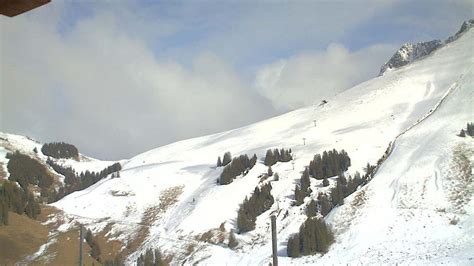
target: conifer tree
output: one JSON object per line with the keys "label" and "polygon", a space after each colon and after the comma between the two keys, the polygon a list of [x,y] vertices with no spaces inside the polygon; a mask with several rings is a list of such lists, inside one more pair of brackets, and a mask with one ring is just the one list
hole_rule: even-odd
{"label": "conifer tree", "polygon": [[467,135],[472,136],[474,136],[474,123],[467,123]]}
{"label": "conifer tree", "polygon": [[325,187],[329,186],[329,182],[327,178],[324,178],[322,183],[323,187]]}
{"label": "conifer tree", "polygon": [[230,163],[232,159],[231,154],[230,152],[226,152],[223,157],[222,164],[222,166],[225,166]]}
{"label": "conifer tree", "polygon": [[273,178],[274,181],[279,181],[279,174],[278,173],[274,173]]}
{"label": "conifer tree", "polygon": [[228,247],[232,249],[234,249],[238,244],[238,242],[233,231],[231,229],[229,236],[228,243]]}
{"label": "conifer tree", "polygon": [[311,200],[307,206],[306,209],[306,215],[309,217],[313,217],[317,215],[317,206],[316,202],[312,199]]}
{"label": "conifer tree", "polygon": [[289,237],[287,248],[287,253],[289,257],[293,257],[294,258],[299,257],[301,256],[300,251],[300,247],[299,238],[298,234],[295,234]]}
{"label": "conifer tree", "polygon": [[219,155],[217,162],[217,167],[221,167],[222,165],[221,157]]}
{"label": "conifer tree", "polygon": [[324,217],[331,211],[332,207],[330,202],[328,198],[325,194],[319,192],[318,199],[319,210],[322,216]]}
{"label": "conifer tree", "polygon": [[267,174],[269,175],[267,176],[273,176],[273,171],[270,165],[268,168]]}

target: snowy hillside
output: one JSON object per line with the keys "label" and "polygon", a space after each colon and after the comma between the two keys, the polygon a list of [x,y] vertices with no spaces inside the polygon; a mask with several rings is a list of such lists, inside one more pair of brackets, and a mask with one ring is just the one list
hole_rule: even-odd
{"label": "snowy hillside", "polygon": [[[107,178],[84,190],[73,193],[53,204],[75,220],[96,232],[108,230],[107,237],[121,241],[125,245],[137,239],[141,240],[138,251],[128,256],[128,263],[132,263],[140,253],[149,248],[159,247],[164,254],[174,254],[174,262],[196,262],[213,265],[268,265],[271,259],[270,212],[277,210],[279,260],[281,264],[323,263],[328,264],[362,263],[367,264],[394,263],[437,263],[472,264],[474,245],[474,204],[471,198],[473,190],[471,169],[474,154],[471,137],[461,138],[456,136],[460,129],[473,120],[473,54],[474,30],[470,29],[458,39],[441,47],[429,56],[359,85],[327,100],[326,104],[304,108],[248,126],[217,134],[182,141],[152,150],[122,162],[122,170],[119,178]],[[345,149],[353,162],[348,173],[361,172],[367,163],[375,164],[382,156],[390,143],[394,143],[392,152],[372,181],[349,197],[343,206],[334,209],[326,219],[336,235],[336,241],[327,254],[292,259],[286,256],[286,244],[290,235],[296,232],[305,219],[304,206],[293,206],[295,184],[299,182],[301,173],[315,154],[332,149]],[[271,168],[280,175],[279,181],[271,181],[275,202],[272,208],[259,216],[255,230],[236,236],[240,244],[234,251],[223,244],[212,244],[201,240],[202,234],[218,228],[224,222],[225,234],[236,229],[237,210],[245,197],[250,195],[261,179],[257,177],[268,170],[263,161],[266,150],[272,148],[291,148],[294,156],[293,162],[278,163]],[[259,160],[247,175],[239,177],[229,185],[217,185],[216,180],[222,171],[222,167],[216,168],[217,157],[229,151],[233,156],[256,153]],[[311,178],[312,197],[324,189],[320,181]],[[461,172],[467,167],[469,172]]]}
{"label": "snowy hillside", "polygon": [[[5,172],[7,172],[7,168],[8,160],[5,155],[9,152],[14,152],[18,151],[31,157],[35,158],[47,166],[50,171],[54,173],[62,180],[64,177],[57,173],[55,173],[53,169],[46,164],[47,156],[42,153],[41,150],[43,143],[41,143],[28,137],[13,134],[9,134],[0,132],[0,164]],[[113,161],[103,161],[88,157],[80,154],[80,160],[78,161],[71,159],[57,159],[51,158],[56,162],[67,167],[72,167],[75,171],[79,173],[86,170],[93,171],[100,171],[106,167],[114,163]],[[38,152],[33,152],[35,148]]]}

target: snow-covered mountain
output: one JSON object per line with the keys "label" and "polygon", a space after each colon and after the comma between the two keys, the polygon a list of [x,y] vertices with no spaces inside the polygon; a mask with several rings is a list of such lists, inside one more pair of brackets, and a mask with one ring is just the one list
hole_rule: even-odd
{"label": "snow-covered mountain", "polygon": [[[240,128],[212,135],[181,141],[152,150],[123,161],[119,178],[108,177],[82,191],[74,192],[52,205],[62,210],[66,218],[64,228],[80,222],[97,234],[102,233],[111,241],[121,243],[122,251],[132,246],[138,247],[125,259],[128,264],[133,264],[138,256],[150,248],[158,248],[165,254],[172,254],[174,264],[233,265],[268,265],[271,259],[270,214],[277,213],[278,252],[280,264],[439,264],[443,263],[471,265],[474,261],[474,211],[472,170],[474,158],[473,138],[456,136],[466,123],[473,121],[474,61],[473,51],[474,31],[468,27],[456,39],[446,43],[429,55],[352,88],[327,100],[326,104],[311,106]],[[325,192],[335,184],[335,178],[330,178],[330,187],[322,187],[322,181],[311,178],[312,193],[301,206],[294,206],[294,189],[303,171],[315,154],[334,149],[347,151],[353,163],[347,173],[363,172],[367,163],[374,164],[383,157],[388,147],[390,154],[379,168],[373,180],[346,198],[343,205],[334,209],[325,219],[335,234],[335,242],[327,253],[293,259],[288,257],[286,251],[288,238],[297,231],[306,218],[305,205],[320,192]],[[260,182],[260,176],[268,170],[262,163],[266,150],[272,148],[292,148],[293,160],[285,163],[279,162],[271,168],[281,176],[278,181],[270,180],[275,201],[271,209],[258,216],[255,230],[236,235],[239,245],[233,250],[220,240],[227,239],[231,230],[236,231],[236,220],[238,207]],[[258,156],[257,164],[244,176],[237,177],[230,185],[220,185],[215,182],[224,168],[216,166],[217,158],[229,150],[235,156],[245,154]]]}
{"label": "snow-covered mountain", "polygon": [[[471,170],[463,173],[460,168],[472,169],[473,149],[471,138],[461,138],[455,135],[472,119],[473,63],[472,47],[474,30],[467,30],[458,40],[446,44],[431,55],[399,69],[363,83],[332,98],[324,105],[304,108],[245,127],[213,135],[186,140],[155,149],[137,156],[124,163],[120,178],[108,178],[83,191],[71,194],[54,205],[97,232],[105,229],[108,224],[112,224],[108,236],[125,244],[140,236],[144,238],[139,250],[128,257],[129,264],[147,248],[159,247],[164,253],[174,254],[174,262],[213,264],[239,264],[266,265],[270,260],[271,250],[269,214],[276,209],[282,210],[277,217],[279,260],[283,264],[325,263],[329,264],[362,263],[372,264],[387,263],[445,263],[472,264],[474,245],[474,204],[471,199],[473,186]],[[293,259],[286,256],[286,242],[290,235],[296,232],[305,219],[304,206],[292,206],[294,190],[303,170],[315,154],[331,149],[346,149],[353,162],[348,172],[362,171],[367,162],[374,164],[384,153],[391,142],[394,150],[380,168],[373,181],[348,198],[344,205],[333,210],[327,220],[336,235],[336,242],[324,256],[317,255]],[[275,202],[273,208],[258,217],[255,231],[236,235],[240,245],[234,251],[223,245],[198,241],[204,233],[217,229],[224,223],[225,231],[236,230],[237,208],[259,183],[259,176],[268,170],[261,161],[268,148],[291,148],[295,156],[293,163],[277,163],[272,169],[280,175],[280,181],[271,181]],[[215,168],[216,159],[227,151],[235,155],[256,153],[259,160],[246,176],[239,177],[230,185],[219,185],[215,183],[223,168]],[[318,180],[311,179],[312,197],[325,190]],[[144,224],[149,225],[144,236],[139,234]]]}
{"label": "snow-covered mountain", "polygon": [[455,40],[474,25],[474,20],[471,19],[463,23],[459,31],[454,35],[450,37],[445,41],[438,40],[434,40],[425,42],[413,43],[407,43],[403,44],[401,48],[395,52],[393,56],[382,66],[380,71],[379,76],[381,76],[387,71],[399,68],[424,57],[430,54],[445,44],[451,42]]}

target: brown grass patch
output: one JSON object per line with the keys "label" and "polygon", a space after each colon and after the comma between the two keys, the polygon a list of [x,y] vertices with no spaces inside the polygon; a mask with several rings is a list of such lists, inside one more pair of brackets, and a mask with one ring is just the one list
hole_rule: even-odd
{"label": "brown grass patch", "polygon": [[165,212],[169,207],[177,202],[177,198],[182,194],[184,186],[175,186],[177,187],[172,187],[165,190],[160,193],[160,199],[159,208],[161,212]]}
{"label": "brown grass patch", "polygon": [[[54,237],[57,240],[47,248],[47,255],[39,257],[38,259],[33,262],[34,264],[47,265],[77,265],[79,261],[79,228],[75,228],[65,233],[60,233]],[[84,241],[83,246],[83,257],[84,265],[102,265],[95,260],[89,256],[90,248]]]}
{"label": "brown grass patch", "polygon": [[33,220],[23,215],[19,215],[13,212],[9,212],[9,225],[4,226],[0,226],[0,262],[7,264],[13,264],[24,260],[27,256],[35,253],[40,247],[42,245],[46,243],[48,238],[48,231],[47,227],[42,225],[39,221]]}
{"label": "brown grass patch", "polygon": [[225,240],[226,236],[225,232],[224,232],[219,229],[211,229],[202,234],[198,237],[196,237],[197,240],[201,242],[205,242],[213,244],[222,244]]}

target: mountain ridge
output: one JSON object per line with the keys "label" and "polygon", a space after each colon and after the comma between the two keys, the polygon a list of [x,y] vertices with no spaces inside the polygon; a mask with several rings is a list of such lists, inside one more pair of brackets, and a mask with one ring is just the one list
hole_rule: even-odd
{"label": "mountain ridge", "polygon": [[385,72],[397,69],[417,60],[419,60],[427,56],[435,51],[441,47],[455,40],[461,36],[465,32],[474,26],[474,19],[469,19],[471,20],[464,21],[459,30],[453,35],[449,37],[444,41],[439,40],[435,40],[423,42],[413,43],[407,43],[403,44],[381,68],[378,76],[382,76]]}

